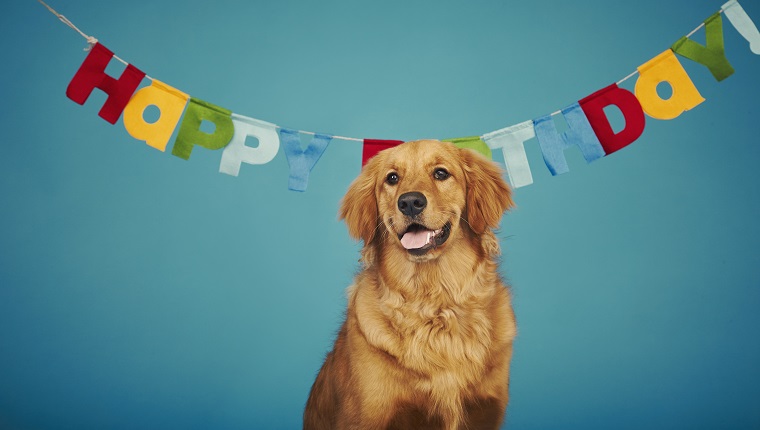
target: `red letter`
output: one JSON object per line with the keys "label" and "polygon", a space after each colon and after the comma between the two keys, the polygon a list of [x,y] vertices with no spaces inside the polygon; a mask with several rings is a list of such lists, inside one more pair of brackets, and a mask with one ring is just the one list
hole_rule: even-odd
{"label": "red letter", "polygon": [[[629,91],[618,87],[617,84],[613,84],[582,99],[579,103],[606,153],[608,155],[630,144],[640,137],[645,127],[645,117],[641,106],[635,95]],[[616,105],[623,114],[625,121],[624,129],[615,134],[603,108],[610,105]]]}
{"label": "red letter", "polygon": [[385,149],[391,148],[403,143],[403,141],[395,140],[364,139],[362,158],[362,167],[374,156],[379,152]]}
{"label": "red letter", "polygon": [[69,98],[78,104],[83,105],[94,89],[98,88],[109,95],[98,115],[111,124],[115,124],[133,94],[146,74],[129,64],[118,80],[105,74],[105,70],[114,54],[98,42],[93,47],[68,86],[66,93]]}

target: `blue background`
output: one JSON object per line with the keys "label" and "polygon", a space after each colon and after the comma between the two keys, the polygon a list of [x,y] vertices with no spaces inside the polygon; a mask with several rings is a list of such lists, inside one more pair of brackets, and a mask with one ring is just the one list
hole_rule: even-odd
{"label": "blue background", "polygon": [[[132,139],[119,121],[114,127],[96,115],[106,96],[97,90],[82,108],[65,97],[65,88],[85,57],[84,40],[33,1],[7,3],[0,19],[1,84],[0,215],[0,429],[298,428],[309,388],[343,316],[346,289],[357,267],[358,249],[336,217],[339,200],[360,169],[361,144],[334,140],[313,171],[306,194],[287,191],[288,167],[283,151],[267,166],[243,165],[238,178],[218,173],[221,152],[196,148],[188,162]],[[681,60],[706,102],[670,122],[648,119],[644,135],[628,148],[587,165],[576,148],[567,151],[571,172],[552,178],[533,139],[525,145],[536,183],[515,191],[516,209],[505,217],[499,235],[504,251],[502,271],[512,285],[519,330],[512,367],[511,400],[505,425],[511,428],[760,428],[760,197],[758,193],[760,60],[724,18],[726,52],[737,73],[719,84],[701,64]],[[721,1],[419,2],[291,1],[265,2],[155,1],[103,2],[51,2],[85,32],[150,75],[205,101],[282,126],[348,136],[392,139],[447,138],[481,134],[556,111],[634,71],[721,7]],[[742,6],[760,24],[760,3],[746,0]],[[113,61],[111,74],[123,70]],[[635,78],[622,85],[632,90]]]}

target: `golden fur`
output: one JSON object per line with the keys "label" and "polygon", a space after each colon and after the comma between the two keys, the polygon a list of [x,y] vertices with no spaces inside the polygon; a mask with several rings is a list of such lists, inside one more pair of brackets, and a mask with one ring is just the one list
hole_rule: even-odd
{"label": "golden fur", "polygon": [[[509,292],[497,273],[498,242],[492,230],[497,227],[503,213],[513,204],[498,166],[475,152],[433,140],[409,142],[381,152],[369,161],[343,198],[340,213],[352,237],[363,240],[362,267],[349,291],[346,319],[312,387],[304,415],[304,429],[497,429],[502,422],[508,399],[509,366],[516,327]],[[419,256],[407,251],[399,239],[411,223],[417,223],[435,231],[450,222],[448,239]],[[408,192],[420,192],[427,198],[427,206],[416,216],[404,215],[399,208],[399,196]],[[440,179],[438,169],[445,169],[451,177]],[[387,180],[389,173],[396,173],[397,183]]]}

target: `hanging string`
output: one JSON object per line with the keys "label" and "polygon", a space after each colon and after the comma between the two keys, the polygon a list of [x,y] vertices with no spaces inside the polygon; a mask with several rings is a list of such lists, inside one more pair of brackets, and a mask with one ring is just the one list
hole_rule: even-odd
{"label": "hanging string", "polygon": [[[45,7],[62,22],[80,34],[87,41],[88,45],[84,50],[89,51],[93,45],[98,44],[98,39],[92,36],[87,35],[83,32],[74,24],[67,18],[63,15],[59,13],[47,4],[42,0],[36,0]],[[114,54],[113,55],[114,58],[126,66],[130,64]],[[152,81],[153,81],[153,78],[147,75],[144,77]]]}
{"label": "hanging string", "polygon": [[[616,85],[620,85],[629,79],[633,77],[639,73],[638,68],[625,77],[620,80],[616,82]],[[705,26],[704,22],[703,22],[684,37],[689,38],[694,34],[703,27]],[[557,110],[549,115],[554,116],[560,114],[562,110]],[[723,13],[722,8],[718,13]]]}
{"label": "hanging string", "polygon": [[[68,26],[79,33],[83,37],[87,40],[88,46],[84,51],[88,51],[92,45],[99,43],[97,39],[84,33],[80,29],[64,16],[56,11],[42,0],[37,0],[61,21]],[[364,139],[341,136],[336,135],[331,138],[342,140],[363,142]],[[620,85],[640,72],[636,70],[615,83]],[[688,38],[705,26],[704,21],[702,23],[684,37]],[[299,133],[309,135],[315,135],[318,133],[304,130],[295,130]],[[113,57],[125,65],[128,65],[128,63],[114,54]],[[554,116],[560,114],[562,110],[557,110],[549,115]],[[153,82],[153,78],[147,75],[145,77]],[[723,8],[718,12],[723,14]],[[278,128],[282,128],[281,126],[277,126]]]}
{"label": "hanging string", "polygon": [[64,16],[58,12],[41,0],[37,0],[62,22],[77,32],[86,39],[89,45],[84,51],[88,51],[92,45],[96,44],[98,41],[97,39],[84,33],[80,29]]}

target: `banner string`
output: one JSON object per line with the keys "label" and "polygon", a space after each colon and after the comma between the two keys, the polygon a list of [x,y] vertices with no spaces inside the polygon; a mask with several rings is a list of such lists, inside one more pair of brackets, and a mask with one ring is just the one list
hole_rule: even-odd
{"label": "banner string", "polygon": [[[37,0],[61,21],[68,26],[79,33],[83,37],[85,38],[90,45],[93,45],[99,41],[95,38],[87,35],[83,32],[80,29],[64,16],[56,11],[42,0]],[[89,48],[84,49],[89,51]]]}
{"label": "banner string", "polygon": [[[74,24],[67,18],[63,15],[58,12],[43,1],[39,0],[37,1],[44,6],[62,22],[80,34],[87,41],[88,45],[84,50],[89,51],[94,44],[98,43],[98,39],[92,36],[87,35],[83,32]],[[125,61],[115,54],[112,54],[114,58],[126,66],[130,64]],[[145,77],[153,82],[153,78],[147,75]]]}
{"label": "banner string", "polygon": [[[639,71],[635,70],[627,76],[616,82],[616,85],[620,85],[626,81],[639,73]],[[685,38],[689,38],[699,30],[705,26],[704,21],[702,23],[686,35]],[[552,113],[551,115],[554,116],[561,113],[561,109]],[[723,8],[718,12],[723,14]]]}
{"label": "banner string", "polygon": [[[98,39],[83,32],[67,18],[58,12],[42,0],[36,0],[46,8],[62,22],[80,34],[87,41],[88,45],[84,50],[89,51],[92,45],[98,43]],[[334,139],[362,142],[365,140],[363,139],[343,136],[335,135],[330,135]],[[315,135],[318,133],[304,130],[295,130],[299,133],[309,135]],[[125,61],[115,54],[112,54],[114,58],[126,66],[130,64]],[[145,78],[154,81],[152,77],[145,75]],[[279,128],[283,127],[277,126]]]}
{"label": "banner string", "polygon": [[[98,43],[98,39],[83,32],[67,18],[52,8],[42,0],[37,0],[62,22],[79,33],[82,37],[86,39],[88,46],[84,51],[88,51],[92,45]],[[365,140],[363,139],[336,135],[332,135],[333,139],[362,142]],[[627,76],[616,82],[617,86],[621,84],[639,73],[637,69]],[[704,21],[684,37],[688,38],[706,25]],[[299,133],[309,135],[315,135],[319,133],[303,130],[295,130]],[[113,53],[114,58],[125,65],[130,65],[128,63]],[[562,110],[557,110],[549,115],[554,116],[560,114]],[[152,77],[147,75],[144,77],[152,81],[154,81]],[[719,13],[723,13],[723,9],[719,9]],[[279,128],[283,127],[277,126]]]}

